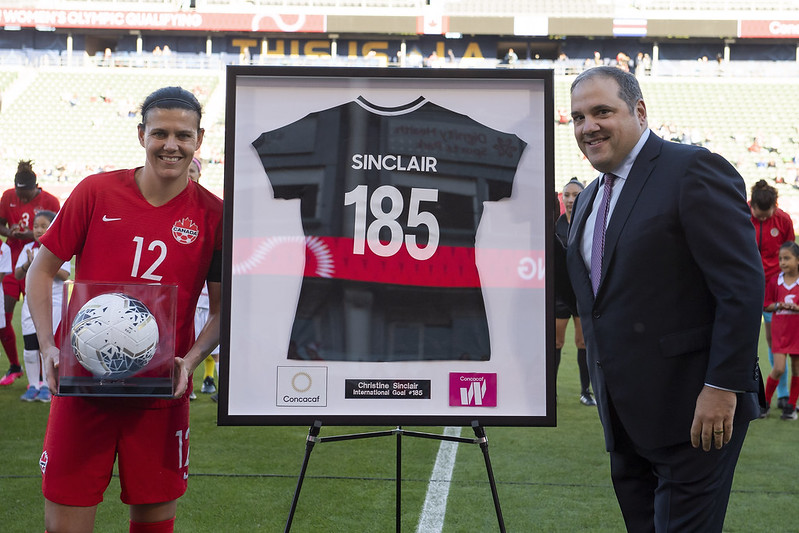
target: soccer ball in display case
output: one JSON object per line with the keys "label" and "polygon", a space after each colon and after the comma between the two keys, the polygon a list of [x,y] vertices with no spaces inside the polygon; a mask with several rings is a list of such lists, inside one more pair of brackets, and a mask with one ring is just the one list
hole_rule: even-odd
{"label": "soccer ball in display case", "polygon": [[81,365],[96,377],[110,379],[122,379],[133,375],[146,366],[154,356],[158,345],[159,333],[155,318],[148,308],[138,299],[122,293],[108,293],[94,297],[84,304],[77,313],[72,323],[70,335],[73,352]]}

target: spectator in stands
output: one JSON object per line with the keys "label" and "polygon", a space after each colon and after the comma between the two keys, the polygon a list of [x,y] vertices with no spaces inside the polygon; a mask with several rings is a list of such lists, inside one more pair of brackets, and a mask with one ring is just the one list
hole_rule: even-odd
{"label": "spectator in stands", "polygon": [[513,48],[509,48],[506,54],[503,59],[503,63],[511,66],[516,64],[518,60],[518,56],[515,52]]}
{"label": "spectator in stands", "polygon": [[[189,456],[189,395],[192,373],[219,342],[222,200],[188,179],[188,166],[202,142],[201,105],[193,94],[179,87],[164,87],[145,98],[137,138],[144,149],[144,166],[89,176],[79,182],[45,235],[27,276],[29,302],[51,390],[57,386],[59,350],[52,334],[51,298],[53,278],[64,261],[80,253],[75,275],[76,281],[146,283],[155,280],[178,287],[174,335],[173,399],[151,398],[91,398],[55,395],[51,404],[41,463],[46,529],[52,532],[92,532],[96,514],[117,462],[123,501],[129,505],[130,533],[172,533],[178,500],[187,488]],[[210,317],[196,341],[191,331],[197,299],[206,281],[209,287]],[[176,220],[189,222],[198,237],[183,244],[171,232]]]}
{"label": "spectator in stands", "polygon": [[[764,180],[760,180],[752,186],[750,200],[751,221],[755,228],[758,249],[760,253],[767,285],[770,280],[780,274],[779,255],[780,246],[785,242],[795,240],[795,236],[793,224],[791,217],[777,206],[778,191]],[[774,363],[771,329],[772,312],[763,311],[764,331],[768,348],[769,361],[773,369]],[[782,410],[788,400],[789,394],[787,379],[787,373],[783,373],[777,388],[778,406]],[[765,415],[766,409],[760,414]]]}
{"label": "spectator in stands", "polygon": [[[31,161],[19,161],[13,188],[5,191],[0,198],[0,235],[4,236],[11,251],[11,265],[15,265],[22,250],[27,243],[35,241],[32,226],[37,212],[44,210],[58,212],[61,204],[56,197],[37,186],[37,177],[33,170]],[[0,331],[0,340],[9,360],[10,368],[0,382],[0,386],[10,385],[23,374],[19,359],[16,336],[12,323],[15,306],[25,291],[25,281],[16,279],[10,269],[8,274],[2,280],[4,299],[4,326]]]}
{"label": "spectator in stands", "polygon": [[643,52],[638,52],[634,64],[634,72],[635,76],[639,78],[643,77],[646,73],[646,69],[644,63],[644,56]]}
{"label": "spectator in stands", "polygon": [[[580,402],[587,406],[595,406],[596,403],[590,390],[590,379],[588,369],[585,342],[583,337],[580,319],[577,313],[576,304],[570,282],[568,280],[568,274],[565,270],[557,273],[565,277],[566,281],[558,286],[561,290],[556,290],[555,298],[556,334],[555,339],[556,369],[560,362],[562,349],[565,343],[565,335],[569,319],[573,317],[574,327],[574,340],[577,350],[577,358],[581,387]],[[565,249],[567,241],[573,206],[577,196],[584,190],[584,185],[575,176],[564,186],[561,197],[566,211],[556,220],[556,237]]]}

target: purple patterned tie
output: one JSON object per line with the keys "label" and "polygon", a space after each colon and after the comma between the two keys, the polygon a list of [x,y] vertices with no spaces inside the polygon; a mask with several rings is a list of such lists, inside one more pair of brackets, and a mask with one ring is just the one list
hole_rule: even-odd
{"label": "purple patterned tie", "polygon": [[599,285],[601,277],[604,249],[606,229],[608,217],[613,184],[617,176],[608,173],[604,175],[604,181],[603,196],[598,209],[594,228],[592,245],[591,266],[590,274],[594,295],[596,295]]}

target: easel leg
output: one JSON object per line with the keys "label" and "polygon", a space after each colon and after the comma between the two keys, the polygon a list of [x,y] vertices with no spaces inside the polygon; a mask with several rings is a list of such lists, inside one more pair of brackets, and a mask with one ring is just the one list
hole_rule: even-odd
{"label": "easel leg", "polygon": [[479,425],[479,421],[476,420],[472,422],[472,427],[481,449],[483,453],[493,499],[498,521],[499,528],[501,533],[506,531],[499,500],[495,479],[488,452],[488,443],[484,427]]}
{"label": "easel leg", "polygon": [[401,440],[402,434],[401,427],[398,426],[396,436],[396,510],[396,516],[395,520],[396,528],[396,533],[401,533],[401,479],[402,469],[401,467],[402,463]]}
{"label": "easel leg", "polygon": [[302,486],[310,457],[311,452],[318,438],[322,424],[321,421],[315,421],[309,430],[309,434],[306,441],[306,448],[300,474],[298,480],[284,532],[288,533],[290,530]]}

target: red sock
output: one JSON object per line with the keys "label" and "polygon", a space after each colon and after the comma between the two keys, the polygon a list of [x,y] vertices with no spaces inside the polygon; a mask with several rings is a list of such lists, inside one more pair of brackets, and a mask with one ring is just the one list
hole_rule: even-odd
{"label": "red sock", "polygon": [[799,399],[799,376],[792,376],[790,386],[789,400],[789,404],[795,407],[798,399]]}
{"label": "red sock", "polygon": [[767,378],[765,390],[766,401],[767,405],[770,405],[774,393],[779,383],[779,380],[776,380],[769,375]]}
{"label": "red sock", "polygon": [[158,522],[152,522],[146,523],[130,521],[129,533],[173,533],[175,517],[170,518],[170,519]]}
{"label": "red sock", "polygon": [[0,329],[0,341],[11,365],[19,366],[20,364],[17,348],[16,337],[12,324],[13,312],[11,313],[5,313],[6,327]]}

